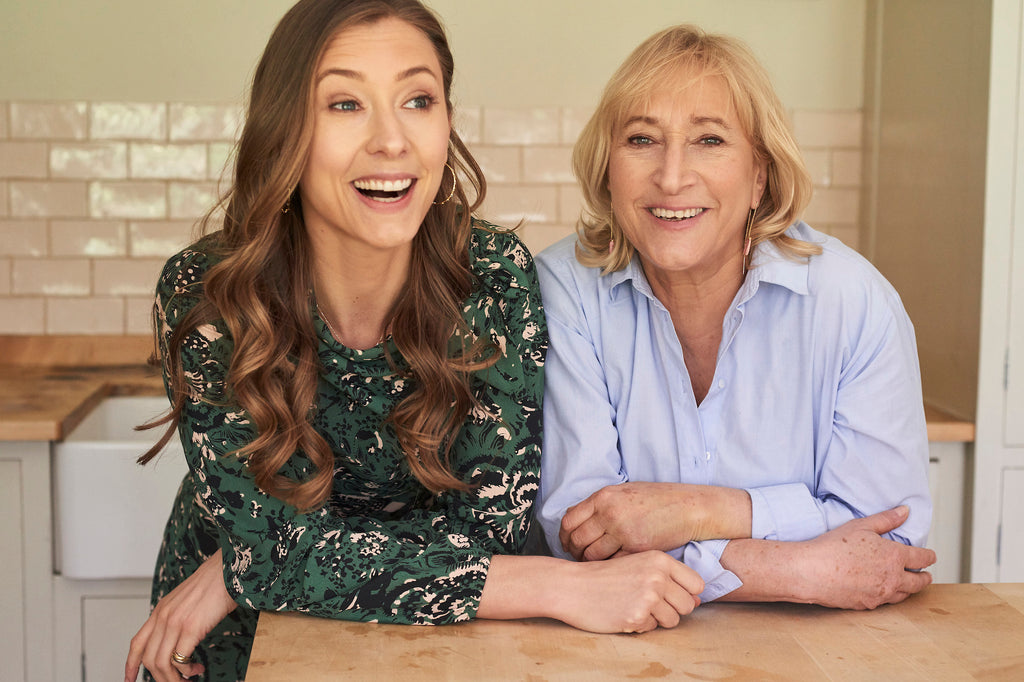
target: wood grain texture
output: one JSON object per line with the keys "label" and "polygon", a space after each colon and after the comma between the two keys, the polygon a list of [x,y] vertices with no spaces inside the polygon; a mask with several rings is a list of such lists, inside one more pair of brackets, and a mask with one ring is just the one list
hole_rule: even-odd
{"label": "wood grain texture", "polygon": [[676,628],[637,635],[594,635],[553,621],[541,619],[515,622],[477,621],[455,626],[429,627],[382,625],[328,620],[287,613],[261,613],[247,678],[251,682],[399,679],[408,682],[420,680],[642,680],[673,679],[724,680],[926,680],[1024,679],[1024,585],[935,584],[901,604],[863,612],[842,611],[795,604],[711,604],[700,607]]}

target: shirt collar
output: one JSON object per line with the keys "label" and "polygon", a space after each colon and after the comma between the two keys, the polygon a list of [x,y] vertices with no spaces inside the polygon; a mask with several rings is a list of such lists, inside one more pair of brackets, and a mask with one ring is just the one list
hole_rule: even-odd
{"label": "shirt collar", "polygon": [[[809,257],[794,259],[783,254],[773,241],[760,243],[755,249],[748,274],[737,296],[737,302],[742,303],[750,299],[756,292],[762,282],[782,286],[799,295],[807,295],[809,291],[808,281],[809,275]],[[607,274],[609,295],[613,301],[617,299],[620,285],[629,282],[636,291],[651,299],[656,299],[637,258],[633,257],[624,269]]]}

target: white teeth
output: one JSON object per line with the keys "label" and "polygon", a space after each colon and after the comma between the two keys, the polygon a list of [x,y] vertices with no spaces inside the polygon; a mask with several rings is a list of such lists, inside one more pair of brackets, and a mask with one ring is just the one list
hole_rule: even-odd
{"label": "white teeth", "polygon": [[648,210],[656,217],[663,219],[683,219],[695,217],[706,209],[700,208],[692,208],[676,211],[656,207]]}
{"label": "white teeth", "polygon": [[371,191],[401,192],[411,187],[412,182],[411,178],[398,180],[381,180],[377,179],[361,180],[354,181],[354,185],[358,190]]}

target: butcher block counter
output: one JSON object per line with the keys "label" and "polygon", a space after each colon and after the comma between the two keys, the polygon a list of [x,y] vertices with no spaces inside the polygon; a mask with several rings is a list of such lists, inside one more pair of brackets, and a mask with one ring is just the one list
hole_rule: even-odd
{"label": "butcher block counter", "polygon": [[672,630],[661,629],[638,635],[600,635],[583,632],[552,620],[478,621],[449,626],[407,626],[344,622],[286,613],[261,613],[246,680],[252,682],[398,679],[408,682],[423,680],[736,680],[1024,680],[1024,584],[934,584],[900,604],[859,612],[793,604],[710,604],[699,607]]}
{"label": "butcher block counter", "polygon": [[0,441],[40,441],[61,440],[107,395],[162,395],[163,385],[159,373],[145,364],[153,341],[148,337],[106,337],[56,336],[28,337],[0,336]]}

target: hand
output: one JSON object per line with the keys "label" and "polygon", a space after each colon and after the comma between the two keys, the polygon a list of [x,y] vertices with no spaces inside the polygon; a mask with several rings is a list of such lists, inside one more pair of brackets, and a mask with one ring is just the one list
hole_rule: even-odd
{"label": "hand", "polygon": [[579,629],[600,633],[629,633],[650,631],[658,627],[671,628],[678,624],[681,616],[689,614],[700,602],[698,595],[704,590],[704,582],[696,572],[663,552],[650,551],[597,562],[579,563],[566,562],[566,566],[573,574],[569,589],[564,591],[554,617]]}
{"label": "hand", "polygon": [[807,551],[803,572],[810,585],[809,601],[830,607],[862,610],[873,609],[882,604],[898,603],[932,583],[931,573],[920,571],[936,561],[935,551],[906,545],[880,536],[897,528],[908,518],[908,507],[901,507],[850,521],[806,543]]}
{"label": "hand", "polygon": [[651,550],[667,551],[681,546],[693,540],[750,537],[751,505],[749,496],[744,490],[713,486],[650,482],[627,482],[603,488],[567,511],[562,520],[559,536],[563,549],[578,560],[601,560],[612,556]]}
{"label": "hand", "polygon": [[223,581],[222,553],[218,550],[184,581],[161,599],[146,622],[132,640],[125,668],[125,682],[135,682],[141,662],[157,682],[177,681],[204,672],[204,667],[197,663],[182,664],[172,661],[172,654],[176,652],[187,657],[191,656],[198,643],[228,614],[237,606],[228,593]]}

